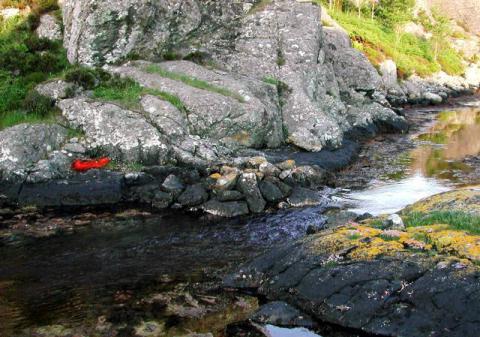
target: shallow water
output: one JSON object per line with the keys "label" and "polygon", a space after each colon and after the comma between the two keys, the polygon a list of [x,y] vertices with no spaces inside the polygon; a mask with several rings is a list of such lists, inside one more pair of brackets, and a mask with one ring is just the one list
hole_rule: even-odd
{"label": "shallow water", "polygon": [[275,214],[219,222],[202,219],[192,215],[176,215],[156,216],[144,219],[116,220],[101,222],[70,235],[62,235],[40,239],[18,238],[7,243],[0,241],[0,336],[10,337],[27,327],[57,324],[72,326],[83,325],[103,314],[115,303],[114,299],[117,292],[162,291],[165,286],[161,280],[169,279],[174,284],[212,280],[244,261],[262,252],[273,245],[294,240],[304,235],[308,226],[312,224],[322,226],[325,221],[321,214],[325,207],[319,207],[279,212]]}
{"label": "shallow water", "polygon": [[[396,175],[387,180],[377,180],[364,190],[347,193],[343,196],[350,205],[351,210],[360,214],[367,212],[374,215],[394,213],[421,199],[465,185],[464,181],[460,179],[461,175],[470,172],[471,168],[463,162],[466,157],[480,155],[480,108],[460,108],[453,111],[451,110],[440,112],[433,123],[422,128],[418,134],[412,135],[416,144],[416,148],[406,154],[404,159],[406,163]],[[475,178],[467,183],[473,185],[478,184],[480,180]]]}

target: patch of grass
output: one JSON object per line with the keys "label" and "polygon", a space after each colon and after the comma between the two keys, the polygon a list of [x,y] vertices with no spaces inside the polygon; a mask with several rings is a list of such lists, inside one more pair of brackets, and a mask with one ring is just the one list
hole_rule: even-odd
{"label": "patch of grass", "polygon": [[[70,67],[66,57],[66,53],[61,43],[38,38],[34,33],[37,11],[33,14],[6,19],[0,18],[0,129],[12,126],[19,123],[29,122],[34,123],[44,120],[48,122],[57,114],[50,100],[31,90],[38,84],[50,78],[58,77],[65,69]],[[55,7],[52,2],[35,1],[35,5],[40,6],[38,11],[46,11]],[[22,8],[22,1],[14,1],[11,5]],[[6,1],[0,4],[5,5]]]}
{"label": "patch of grass", "polygon": [[380,238],[385,241],[398,241],[401,239],[398,237],[385,235],[383,234],[382,234],[378,236],[380,237]]}
{"label": "patch of grass", "polygon": [[142,87],[140,84],[130,79],[123,79],[113,75],[109,80],[104,81],[94,89],[93,93],[95,98],[118,103],[123,106],[130,109],[139,108],[139,103],[142,96],[147,94],[156,96],[170,103],[181,111],[186,113],[187,111],[186,107],[178,96],[166,92]]}
{"label": "patch of grass", "polygon": [[356,240],[361,239],[362,237],[362,235],[358,234],[350,234],[352,235],[348,235],[348,239],[353,241]]}
{"label": "patch of grass", "polygon": [[67,136],[69,139],[74,138],[81,138],[85,136],[85,132],[83,130],[69,127],[68,129],[67,127]]}
{"label": "patch of grass", "polygon": [[58,117],[58,111],[52,110],[46,114],[40,115],[35,113],[33,114],[27,114],[23,112],[19,111],[13,111],[8,113],[4,113],[0,114],[0,130],[24,123],[32,124],[47,123],[54,123],[56,120],[57,115]]}
{"label": "patch of grass", "polygon": [[404,217],[405,223],[407,227],[415,227],[432,225],[437,224],[444,224],[449,225],[452,229],[461,230],[474,234],[480,234],[480,216],[474,215],[459,211],[435,211],[430,213],[419,213],[417,212],[411,213]]}
{"label": "patch of grass", "polygon": [[240,102],[246,102],[243,96],[230,90],[226,88],[213,85],[205,81],[184,74],[168,71],[164,69],[157,65],[151,65],[146,68],[146,72],[158,74],[163,77],[182,82],[186,84],[195,88],[212,92],[217,93],[221,95],[234,98]]}

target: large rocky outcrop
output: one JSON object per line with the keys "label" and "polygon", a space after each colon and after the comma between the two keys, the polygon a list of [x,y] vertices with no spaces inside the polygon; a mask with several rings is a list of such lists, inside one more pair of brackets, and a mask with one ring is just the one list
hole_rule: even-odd
{"label": "large rocky outcrop", "polygon": [[405,122],[390,110],[378,105],[375,101],[383,102],[379,75],[364,55],[344,43],[348,38],[343,32],[324,35],[320,21],[320,7],[308,3],[289,0],[277,0],[267,3],[255,1],[240,3],[233,1],[169,1],[155,2],[124,0],[107,4],[97,1],[65,1],[65,39],[70,61],[90,65],[117,62],[132,55],[154,61],[172,57],[192,59],[200,62],[208,60],[211,67],[228,71],[212,70],[185,61],[181,62],[160,63],[157,67],[224,87],[244,96],[244,102],[196,88],[164,76],[144,71],[149,65],[143,62],[130,63],[110,70],[133,78],[144,86],[176,94],[183,100],[189,113],[189,133],[205,138],[217,139],[224,143],[234,142],[249,147],[277,147],[286,141],[306,150],[319,151],[326,147],[339,147],[342,143],[344,133],[352,129],[371,129],[375,124],[397,129],[405,129]]}

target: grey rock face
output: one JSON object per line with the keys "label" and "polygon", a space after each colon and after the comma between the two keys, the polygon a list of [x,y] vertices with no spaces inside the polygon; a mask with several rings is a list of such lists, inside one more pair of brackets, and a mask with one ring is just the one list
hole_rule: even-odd
{"label": "grey rock face", "polygon": [[45,14],[40,17],[40,21],[39,25],[36,30],[36,33],[38,37],[47,39],[55,41],[56,40],[62,40],[63,37],[61,25],[60,24],[53,15],[49,14]]}
{"label": "grey rock face", "polygon": [[183,52],[184,57],[195,50],[192,45],[192,40],[200,46],[204,46],[228,44],[230,29],[237,24],[237,18],[245,13],[246,4],[258,1],[245,1],[245,4],[233,1],[208,1],[188,0],[184,1],[172,0],[155,1],[143,0],[118,0],[107,2],[100,0],[65,0],[63,8],[64,15],[65,37],[64,41],[68,51],[68,57],[71,62],[77,62],[90,65],[116,62],[130,55],[140,55],[147,59],[160,59],[165,56],[172,53],[173,46],[177,47],[176,52]]}
{"label": "grey rock face", "polygon": [[126,110],[116,105],[102,102],[92,102],[85,98],[73,98],[60,101],[59,106],[70,125],[85,132],[87,142],[89,143],[89,148],[95,150],[103,152],[118,160],[134,162],[141,162],[147,164],[155,164],[164,162],[167,158],[168,147],[162,139],[156,128],[147,122],[147,121],[141,114]]}
{"label": "grey rock face", "polygon": [[[172,125],[175,136],[179,132],[187,132],[192,135],[218,140],[227,145],[251,147],[277,147],[283,142],[282,116],[276,105],[276,91],[266,84],[257,80],[247,80],[224,72],[211,70],[191,62],[183,61],[175,61],[156,64],[138,61],[128,63],[120,67],[111,67],[110,70],[121,75],[130,77],[146,87],[168,92],[177,95],[185,107],[186,111],[182,113],[174,111],[170,122],[165,123],[165,114],[173,108],[154,107],[151,97],[144,98],[143,104],[159,127],[167,129]],[[199,89],[181,81],[169,78],[161,72],[197,79],[215,88]],[[179,129],[178,123],[185,127]]]}
{"label": "grey rock face", "polygon": [[40,160],[45,158],[49,153],[60,148],[67,138],[67,130],[59,125],[51,125],[41,124],[35,125],[21,124],[2,131],[0,131],[0,180],[7,182],[16,182],[25,179],[30,169]]}

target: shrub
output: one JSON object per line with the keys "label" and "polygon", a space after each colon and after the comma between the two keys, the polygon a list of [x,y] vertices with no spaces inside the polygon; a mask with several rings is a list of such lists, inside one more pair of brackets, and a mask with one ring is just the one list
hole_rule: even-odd
{"label": "shrub", "polygon": [[28,114],[35,114],[41,117],[46,116],[50,113],[54,106],[54,101],[50,98],[44,96],[40,94],[35,90],[31,90],[27,95],[23,101],[22,104],[23,111]]}
{"label": "shrub", "polygon": [[70,70],[65,73],[65,80],[76,84],[82,87],[87,90],[93,89],[99,82],[94,71],[89,68],[78,67]]}

